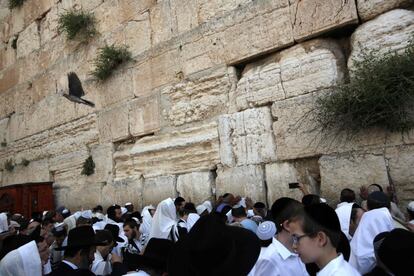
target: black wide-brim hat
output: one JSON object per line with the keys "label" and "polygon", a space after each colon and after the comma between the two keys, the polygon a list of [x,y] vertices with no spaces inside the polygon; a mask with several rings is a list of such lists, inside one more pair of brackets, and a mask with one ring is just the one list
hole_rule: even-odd
{"label": "black wide-brim hat", "polygon": [[249,230],[239,227],[225,225],[218,215],[210,214],[199,219],[186,237],[175,244],[169,258],[168,265],[168,272],[170,276],[203,275],[215,276],[222,275],[231,276],[247,275],[253,267],[259,257],[260,251],[260,242],[256,235]]}
{"label": "black wide-brim hat", "polygon": [[173,246],[173,241],[165,239],[151,238],[148,242],[143,255],[134,255],[134,264],[139,268],[143,268],[148,267],[146,268],[160,269],[166,271],[168,258]]}
{"label": "black wide-brim hat", "polygon": [[60,251],[65,250],[69,248],[81,248],[83,247],[105,245],[104,243],[99,242],[96,238],[95,233],[92,227],[90,226],[84,225],[86,226],[80,226],[73,229],[68,232],[67,246],[57,247],[56,250]]}
{"label": "black wide-brim hat", "polygon": [[119,236],[119,229],[118,225],[112,224],[106,224],[104,228],[104,230],[109,230],[113,236],[114,240],[114,241],[122,243],[126,241],[120,237]]}

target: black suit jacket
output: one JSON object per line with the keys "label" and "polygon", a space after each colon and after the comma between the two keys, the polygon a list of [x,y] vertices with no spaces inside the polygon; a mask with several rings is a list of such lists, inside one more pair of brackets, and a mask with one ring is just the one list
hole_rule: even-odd
{"label": "black suit jacket", "polygon": [[78,275],[85,276],[95,276],[95,274],[88,270],[84,269],[76,269],[76,270],[70,267],[70,266],[63,262],[61,262],[56,269],[46,276],[75,276],[73,275],[80,276]]}

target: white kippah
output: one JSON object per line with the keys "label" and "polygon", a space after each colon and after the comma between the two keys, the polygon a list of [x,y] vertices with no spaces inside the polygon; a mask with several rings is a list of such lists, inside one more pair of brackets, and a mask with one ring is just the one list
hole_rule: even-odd
{"label": "white kippah", "polygon": [[256,231],[256,233],[259,239],[262,240],[268,240],[273,238],[277,232],[276,227],[274,223],[270,221],[266,221],[260,224],[259,225]]}
{"label": "white kippah", "polygon": [[132,204],[131,202],[127,202],[126,204],[125,202],[125,206],[133,205]]}
{"label": "white kippah", "polygon": [[412,201],[408,204],[407,208],[409,211],[414,212],[414,201]]}
{"label": "white kippah", "polygon": [[127,209],[125,207],[121,207],[121,213],[123,216],[126,212],[127,214]]}

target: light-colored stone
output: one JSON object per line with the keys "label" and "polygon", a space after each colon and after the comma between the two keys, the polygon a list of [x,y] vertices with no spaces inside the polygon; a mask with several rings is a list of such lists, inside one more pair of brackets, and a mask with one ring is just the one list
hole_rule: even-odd
{"label": "light-colored stone", "polygon": [[40,24],[40,41],[41,45],[45,45],[46,43],[50,43],[51,40],[58,36],[58,21],[59,17],[58,10],[58,6],[56,5],[52,7],[51,7],[50,11],[42,18],[39,24]]}
{"label": "light-colored stone", "polygon": [[108,183],[102,187],[102,201],[103,205],[109,206],[115,203],[123,206],[126,202],[130,202],[134,204],[137,208],[142,206],[143,184],[143,179],[136,177],[129,177],[131,178],[120,179],[110,183]]}
{"label": "light-colored stone", "polygon": [[145,206],[151,204],[155,206],[161,201],[167,198],[175,198],[177,195],[176,187],[177,181],[177,177],[174,175],[168,175],[166,176],[161,176],[150,178],[145,178],[143,186],[143,205]]}
{"label": "light-colored stone", "polygon": [[226,67],[220,67],[190,76],[180,83],[167,87],[162,90],[163,104],[164,102],[163,110],[164,116],[167,122],[174,126],[179,126],[188,123],[205,120],[227,112],[229,104],[229,95],[234,88],[237,78],[235,71]]}
{"label": "light-colored stone", "polygon": [[[229,0],[225,1],[219,0],[211,0],[209,1],[198,1],[199,6],[197,11],[198,19],[200,24],[213,20],[216,18],[222,17],[229,13],[233,11],[241,8],[248,5],[255,0]],[[196,1],[190,1],[193,2],[198,2]]]}
{"label": "light-colored stone", "polygon": [[21,57],[25,56],[31,52],[39,49],[40,47],[40,37],[38,29],[38,22],[34,22],[28,26],[22,33],[21,32],[17,41],[17,58],[21,58]]}
{"label": "light-colored stone", "polygon": [[220,150],[221,163],[226,166],[243,165],[265,163],[276,160],[276,145],[272,130],[272,118],[270,108],[266,107],[251,109],[229,115],[224,115],[219,118]]}
{"label": "light-colored stone", "polygon": [[[9,140],[9,128],[8,130],[9,122],[9,118],[5,118],[0,120],[0,144],[1,142],[3,146],[2,147],[4,147],[4,144],[2,143],[6,143],[6,147]],[[1,146],[0,148],[1,149]]]}
{"label": "light-colored stone", "polygon": [[379,55],[383,55],[389,52],[401,52],[407,47],[414,34],[414,11],[397,9],[398,10],[393,10],[381,15],[374,19],[365,23],[358,27],[351,37],[351,44],[352,50],[348,62],[348,68],[352,71],[354,68],[354,62],[364,60],[364,54],[369,53],[372,51]]}
{"label": "light-colored stone", "polygon": [[177,181],[177,190],[180,196],[184,197],[187,201],[192,202],[196,204],[200,204],[206,200],[211,200],[212,196],[212,190],[215,186],[215,178],[213,172],[194,172],[178,176]]}
{"label": "light-colored stone", "polygon": [[412,5],[412,0],[356,0],[358,11],[359,16],[363,21],[367,21],[379,15],[388,11],[399,7],[403,7],[407,6],[411,3]]}
{"label": "light-colored stone", "polygon": [[362,154],[345,154],[340,155],[322,156],[319,161],[320,165],[321,181],[321,195],[332,203],[337,203],[339,200],[340,191],[344,188],[349,188],[358,193],[360,185],[368,185],[376,183],[384,187],[389,184],[385,162],[384,155]]}
{"label": "light-colored stone", "polygon": [[290,6],[291,21],[293,26],[294,39],[300,41],[311,38],[338,28],[359,23],[355,1],[333,0],[329,1],[323,0],[308,0],[304,1],[300,0],[289,0]]}
{"label": "light-colored stone", "polygon": [[132,55],[135,56],[147,50],[151,47],[151,39],[150,18],[149,14],[150,13],[146,12],[142,14],[141,13],[140,17],[132,21],[125,23],[125,26],[121,32],[125,35],[125,39],[124,44],[129,45],[129,49]]}
{"label": "light-colored stone", "polygon": [[[65,186],[61,186],[57,183],[54,183],[53,187],[54,195],[54,199],[58,202],[60,207],[62,205],[71,210],[82,210],[91,209],[96,206],[98,202],[102,204],[103,200],[103,196],[102,191],[104,183],[72,183],[71,187]],[[111,202],[110,204],[103,205],[106,207],[113,204],[115,202]]]}
{"label": "light-colored stone", "polygon": [[114,169],[114,174],[115,179],[122,179],[132,177],[139,177],[143,174],[142,173],[134,164],[134,160],[131,156],[131,151],[133,147],[133,144],[121,144],[113,155]]}
{"label": "light-colored stone", "polygon": [[281,163],[277,163],[267,164],[265,167],[266,176],[267,192],[267,201],[270,206],[276,200],[281,197],[288,197],[293,198],[300,201],[303,195],[299,189],[289,189],[288,183],[295,182],[299,182],[299,173],[295,167],[293,163],[285,162]]}
{"label": "light-colored stone", "polygon": [[0,95],[17,84],[18,84],[19,80],[19,71],[17,67],[16,66],[12,66],[0,72]]}
{"label": "light-colored stone", "polygon": [[101,142],[111,142],[122,140],[127,138],[130,136],[129,129],[129,113],[128,104],[122,104],[114,107],[108,110],[103,111],[98,114],[98,123],[100,139]]}
{"label": "light-colored stone", "polygon": [[20,160],[16,160],[12,158],[11,159],[14,164],[14,168],[12,172],[3,169],[3,185],[21,184],[25,183],[38,182],[47,182],[51,181],[51,177],[49,171],[49,167],[48,160],[28,160],[31,162],[26,166],[22,165]]}
{"label": "light-colored stone", "polygon": [[236,96],[236,103],[239,110],[245,109],[252,106],[258,106],[299,95],[321,90],[332,86],[342,81],[344,77],[345,69],[345,61],[340,47],[334,40],[316,39],[295,46],[248,65],[245,68],[241,78],[237,85]]}
{"label": "light-colored stone", "polygon": [[100,144],[91,146],[90,153],[95,164],[95,172],[89,177],[92,178],[92,182],[112,182],[113,174],[112,176],[113,168],[113,156],[114,148],[112,143],[105,144]]}
{"label": "light-colored stone", "polygon": [[149,177],[162,174],[170,174],[190,172],[198,170],[209,170],[214,169],[216,165],[220,162],[219,153],[219,146],[217,128],[217,123],[211,123],[209,124],[200,126],[179,131],[173,131],[168,133],[145,137],[137,141],[129,153],[133,159],[134,167],[143,173],[144,177]]}
{"label": "light-colored stone", "polygon": [[130,106],[129,123],[129,128],[132,136],[140,136],[155,132],[160,129],[160,101],[158,95],[154,95],[146,98],[141,98],[135,99],[129,102]]}
{"label": "light-colored stone", "polygon": [[142,0],[138,1],[134,0],[123,0],[118,2],[119,15],[121,19],[122,18],[121,22],[133,21],[138,20],[141,18],[141,14],[143,14],[148,13],[149,9],[156,4],[157,0]]}
{"label": "light-colored stone", "polygon": [[247,196],[251,198],[255,202],[259,201],[264,202],[266,201],[266,194],[265,179],[264,172],[262,167],[258,165],[250,165],[246,166],[242,166],[238,167],[230,168],[221,167],[217,169],[216,188],[216,195],[222,195],[225,193],[231,193],[235,195],[239,195],[243,197]]}
{"label": "light-colored stone", "polygon": [[176,16],[173,15],[171,11],[171,0],[160,0],[162,1],[157,1],[157,5],[153,6],[150,10],[151,31],[152,43],[152,47],[164,41],[171,39],[176,31]]}

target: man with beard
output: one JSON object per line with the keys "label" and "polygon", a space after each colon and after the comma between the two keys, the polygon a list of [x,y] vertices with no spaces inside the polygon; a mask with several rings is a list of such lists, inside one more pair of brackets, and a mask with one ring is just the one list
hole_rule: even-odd
{"label": "man with beard", "polygon": [[139,231],[139,225],[137,221],[133,219],[131,219],[124,222],[124,232],[128,239],[128,242],[125,247],[122,248],[122,254],[124,259],[124,263],[128,268],[129,271],[138,269],[137,268],[136,256],[142,252],[143,248],[143,242],[141,238],[141,234]]}

